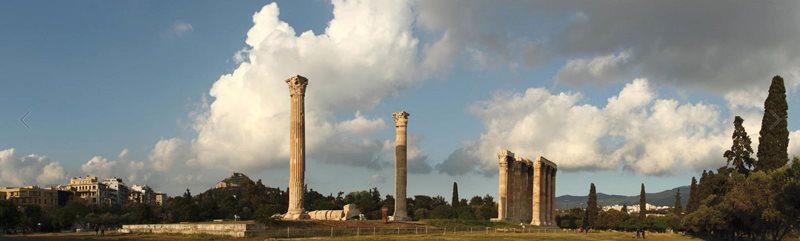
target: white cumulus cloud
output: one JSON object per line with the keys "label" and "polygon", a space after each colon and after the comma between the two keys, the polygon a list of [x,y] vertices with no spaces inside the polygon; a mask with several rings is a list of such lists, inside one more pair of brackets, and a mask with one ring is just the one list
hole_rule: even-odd
{"label": "white cumulus cloud", "polygon": [[14,148],[0,150],[0,184],[8,186],[37,185],[45,185],[58,184],[62,182],[66,175],[63,167],[59,162],[51,160],[45,156],[33,154],[25,156],[18,156]]}
{"label": "white cumulus cloud", "polygon": [[707,168],[720,166],[721,154],[729,140],[729,125],[716,106],[700,103],[684,103],[671,99],[660,99],[647,79],[636,79],[624,87],[617,96],[609,98],[606,106],[596,106],[582,103],[583,96],[578,93],[553,93],[541,88],[530,88],[523,93],[503,92],[496,94],[492,99],[473,105],[472,114],[483,120],[486,130],[477,140],[468,142],[437,167],[440,172],[457,175],[475,171],[487,175],[494,175],[497,169],[496,153],[501,148],[507,148],[523,156],[533,157],[541,155],[556,162],[561,170],[571,171],[597,169],[613,169],[621,167],[632,172],[650,175],[667,175],[676,173],[685,168]]}
{"label": "white cumulus cloud", "polygon": [[152,172],[152,168],[146,165],[146,162],[142,161],[131,160],[129,157],[129,151],[126,147],[118,155],[116,160],[112,160],[102,156],[94,156],[81,165],[81,170],[84,174],[96,176],[100,179],[115,177],[121,178],[128,183],[142,183],[151,181]]}
{"label": "white cumulus cloud", "polygon": [[[385,165],[386,158],[383,152],[383,142],[371,134],[386,127],[383,118],[368,118],[360,113],[372,109],[383,99],[416,82],[419,78],[417,61],[418,41],[412,34],[414,16],[409,2],[333,1],[333,18],[323,33],[317,34],[310,31],[297,33],[293,27],[279,18],[279,9],[276,3],[269,4],[253,15],[254,26],[247,33],[246,48],[236,53],[235,60],[242,63],[233,71],[220,77],[209,91],[211,99],[204,113],[198,114],[194,126],[198,136],[189,143],[181,143],[182,153],[191,153],[180,158],[166,157],[175,148],[163,140],[158,143],[151,158],[159,169],[169,169],[174,159],[189,159],[199,165],[212,166],[228,170],[262,170],[266,168],[286,166],[288,162],[290,106],[289,90],[284,80],[298,74],[309,78],[309,83],[305,97],[306,143],[308,158],[327,162],[378,169]],[[356,113],[351,120],[337,120],[342,113]]]}

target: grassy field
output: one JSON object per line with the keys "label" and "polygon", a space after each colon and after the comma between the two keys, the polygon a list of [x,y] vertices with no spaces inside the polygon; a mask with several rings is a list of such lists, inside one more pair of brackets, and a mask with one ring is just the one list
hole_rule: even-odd
{"label": "grassy field", "polygon": [[[597,232],[588,234],[576,233],[494,233],[442,235],[443,234],[427,235],[390,235],[376,236],[366,235],[357,237],[353,236],[343,237],[326,237],[291,239],[292,240],[316,240],[320,241],[363,240],[401,241],[412,240],[439,240],[443,241],[480,240],[505,241],[518,240],[570,241],[575,240],[595,241],[634,240],[633,233],[607,232]],[[179,240],[183,241],[198,240],[235,241],[287,240],[285,239],[275,239],[263,237],[243,238],[233,238],[213,236],[180,235],[109,235],[100,237],[96,236],[92,233],[73,233],[69,234],[42,234],[21,236],[0,236],[1,240],[19,240],[32,241],[55,240],[119,240],[132,241]],[[647,235],[647,240],[652,241],[663,241],[702,240],[694,238],[673,234],[656,234],[655,233]]]}
{"label": "grassy field", "polygon": [[[372,237],[367,236],[359,237],[349,237],[343,238],[339,237],[329,238],[321,238],[307,239],[310,240],[330,241],[337,240],[371,240],[394,241],[417,240],[427,240],[456,241],[467,240],[465,241],[478,240],[507,241],[516,240],[533,240],[556,241],[571,241],[575,240],[596,241],[634,240],[634,233],[606,232],[599,232],[586,234],[576,233],[501,233],[479,234],[438,235],[410,235],[394,236]],[[702,240],[675,234],[648,234],[646,240],[653,241],[671,241],[694,240]]]}

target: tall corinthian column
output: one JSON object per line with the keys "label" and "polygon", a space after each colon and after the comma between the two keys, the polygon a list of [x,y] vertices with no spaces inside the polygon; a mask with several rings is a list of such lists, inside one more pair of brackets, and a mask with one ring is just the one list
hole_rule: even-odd
{"label": "tall corinthian column", "polygon": [[395,205],[395,209],[393,217],[393,221],[402,221],[410,219],[407,214],[406,200],[407,182],[407,126],[409,113],[403,111],[399,112],[394,112],[393,116],[396,126],[396,174]]}
{"label": "tall corinthian column", "polygon": [[510,162],[509,157],[514,155],[510,151],[503,149],[498,152],[499,167],[498,186],[498,217],[493,221],[504,221],[509,219],[509,210],[510,198],[509,196],[511,173],[509,173],[511,169],[510,165],[513,165],[513,162]]}
{"label": "tall corinthian column", "polygon": [[306,219],[310,218],[303,208],[304,177],[305,165],[305,131],[304,108],[304,97],[308,80],[300,75],[296,75],[286,80],[290,91],[291,103],[290,138],[290,164],[289,187],[289,197],[288,210],[284,218],[288,220]]}

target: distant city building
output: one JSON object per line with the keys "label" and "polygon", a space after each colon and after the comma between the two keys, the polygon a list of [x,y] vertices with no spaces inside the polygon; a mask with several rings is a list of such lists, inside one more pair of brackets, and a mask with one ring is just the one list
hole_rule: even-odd
{"label": "distant city building", "polygon": [[152,205],[162,205],[167,198],[167,195],[163,193],[157,193],[151,188],[146,185],[134,185],[130,187],[126,186],[121,178],[107,178],[99,182],[97,177],[90,175],[77,177],[70,178],[69,184],[46,188],[40,188],[37,186],[13,187],[0,187],[0,200],[9,200],[19,205],[38,205],[44,207],[64,206],[73,196],[83,199],[90,205],[113,205],[123,206],[129,203],[140,203]]}
{"label": "distant city building", "polygon": [[164,201],[168,198],[167,194],[160,192],[156,192],[155,195],[155,204],[159,206],[163,206]]}
{"label": "distant city building", "polygon": [[37,205],[41,207],[56,207],[58,204],[58,194],[56,188],[41,188],[37,186],[26,186],[24,187],[0,187],[0,193],[3,193],[1,199],[8,200],[18,205]]}
{"label": "distant city building", "polygon": [[[647,203],[646,204],[646,210],[652,210],[650,211],[658,210],[662,210],[672,208],[668,206],[658,206]],[[602,209],[604,211],[613,210],[622,211],[623,205],[616,204],[614,205],[603,206]],[[640,205],[637,204],[633,205],[629,205],[627,206],[627,210],[629,214],[634,213],[639,213],[639,206]]]}
{"label": "distant city building", "polygon": [[107,204],[111,205],[112,201],[106,186],[105,184],[98,182],[97,177],[88,175],[84,177],[74,177],[70,179],[70,183],[66,187],[66,189],[72,191],[78,197],[87,201],[90,205]]}
{"label": "distant city building", "polygon": [[155,193],[149,186],[145,185],[139,185],[133,184],[130,189],[129,199],[132,203],[149,204],[155,204]]}
{"label": "distant city building", "polygon": [[123,183],[122,179],[114,177],[115,178],[106,178],[102,183],[107,187],[108,195],[110,201],[109,205],[119,205],[121,206],[127,203],[130,193],[129,188]]}

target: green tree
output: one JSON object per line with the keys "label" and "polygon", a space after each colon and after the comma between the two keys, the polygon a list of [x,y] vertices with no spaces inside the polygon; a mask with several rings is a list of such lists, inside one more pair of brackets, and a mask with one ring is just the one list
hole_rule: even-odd
{"label": "green tree", "polygon": [[384,200],[381,203],[381,207],[387,207],[388,209],[388,215],[390,215],[390,216],[394,214],[395,200],[393,196],[391,195],[386,195]]}
{"label": "green tree", "polygon": [[381,214],[382,200],[379,192],[377,188],[373,188],[367,191],[362,191],[352,192],[346,195],[344,199],[345,203],[351,203],[355,204],[368,219],[381,219]]}
{"label": "green tree", "polygon": [[453,183],[453,188],[452,195],[451,204],[454,208],[459,206],[460,203],[458,202],[460,201],[458,193],[458,187],[456,182]]}
{"label": "green tree", "polygon": [[138,203],[134,203],[126,207],[127,214],[127,222],[135,224],[154,223],[158,222],[158,218],[154,212],[154,208],[151,205]]}
{"label": "green tree", "polygon": [[627,215],[628,211],[627,204],[623,204],[622,209],[621,207],[621,212],[626,213]]}
{"label": "green tree", "polygon": [[559,228],[564,228],[575,229],[579,228],[580,220],[581,222],[585,213],[585,210],[576,207],[568,210],[556,210],[556,222]]}
{"label": "green tree", "polygon": [[644,221],[646,217],[646,198],[645,187],[643,183],[641,185],[640,195],[639,208],[639,219],[642,221]]}
{"label": "green tree", "polygon": [[697,185],[697,181],[695,177],[692,177],[691,183],[690,186],[690,190],[689,197],[686,209],[687,214],[695,211],[699,205],[700,201],[698,192],[699,192]]}
{"label": "green tree", "polygon": [[56,225],[61,229],[67,228],[71,228],[75,225],[80,223],[81,219],[87,215],[90,211],[87,205],[84,200],[76,197],[72,197],[65,205],[64,207],[58,208],[55,212],[55,220]]}
{"label": "green tree", "polygon": [[430,218],[435,219],[451,219],[456,218],[459,216],[458,215],[453,208],[449,205],[440,205],[432,210],[430,213]]}
{"label": "green tree", "polygon": [[758,151],[757,155],[758,159],[756,166],[756,170],[772,170],[783,166],[789,161],[787,151],[789,139],[788,124],[788,105],[786,101],[786,92],[783,79],[779,76],[775,76],[772,80],[769,90],[769,94],[764,104],[764,113],[760,133]]}
{"label": "green tree", "polygon": [[[165,206],[167,211],[166,218],[168,222],[201,221],[201,210],[199,204],[200,200],[195,200],[194,196],[193,198],[189,189],[187,189],[185,193],[181,196],[176,197],[169,199]],[[206,212],[208,210],[202,209]]]}
{"label": "green tree", "polygon": [[276,214],[281,214],[287,211],[282,207],[280,205],[274,204],[266,204],[268,205],[263,205],[259,207],[256,211],[255,215],[255,219],[260,222],[268,224],[272,224],[276,220],[271,217]]}
{"label": "green tree", "polygon": [[731,207],[723,209],[723,215],[731,217],[728,222],[732,232],[733,231],[731,235],[740,237],[745,234],[755,234],[759,236],[770,226],[775,225],[761,219],[765,211],[772,208],[772,202],[775,198],[775,193],[768,188],[771,181],[769,176],[763,172],[755,172],[749,176],[737,175],[729,177],[735,185],[731,189],[723,198],[722,202],[717,207]]}
{"label": "green tree", "polygon": [[594,183],[590,183],[590,189],[588,197],[586,213],[586,227],[592,229],[596,227],[596,223],[599,211],[597,200],[596,188]]}
{"label": "green tree", "polygon": [[10,201],[0,200],[0,231],[4,232],[12,228],[19,222],[21,214],[17,211],[16,206],[13,202]]}
{"label": "green tree", "polygon": [[723,155],[727,160],[727,164],[743,174],[749,174],[749,173],[753,166],[755,161],[751,156],[753,154],[753,150],[751,146],[751,142],[750,138],[742,124],[744,120],[740,117],[736,115],[734,122],[734,131],[732,135],[733,144],[730,150],[726,151]]}
{"label": "green tree", "polygon": [[489,195],[485,195],[484,197],[476,196],[470,199],[468,204],[474,211],[475,219],[484,220],[488,220],[493,217],[495,217],[497,213],[496,204],[493,199],[493,197]]}
{"label": "green tree", "polygon": [[682,206],[680,189],[678,189],[676,193],[674,208],[674,214],[677,215],[681,215],[681,214],[683,210]]}
{"label": "green tree", "polygon": [[774,190],[775,199],[773,205],[774,209],[766,210],[761,219],[772,224],[773,229],[768,231],[768,235],[774,240],[781,240],[794,229],[800,228],[800,158],[795,157],[791,165],[780,169],[771,175],[772,179],[771,190]]}

